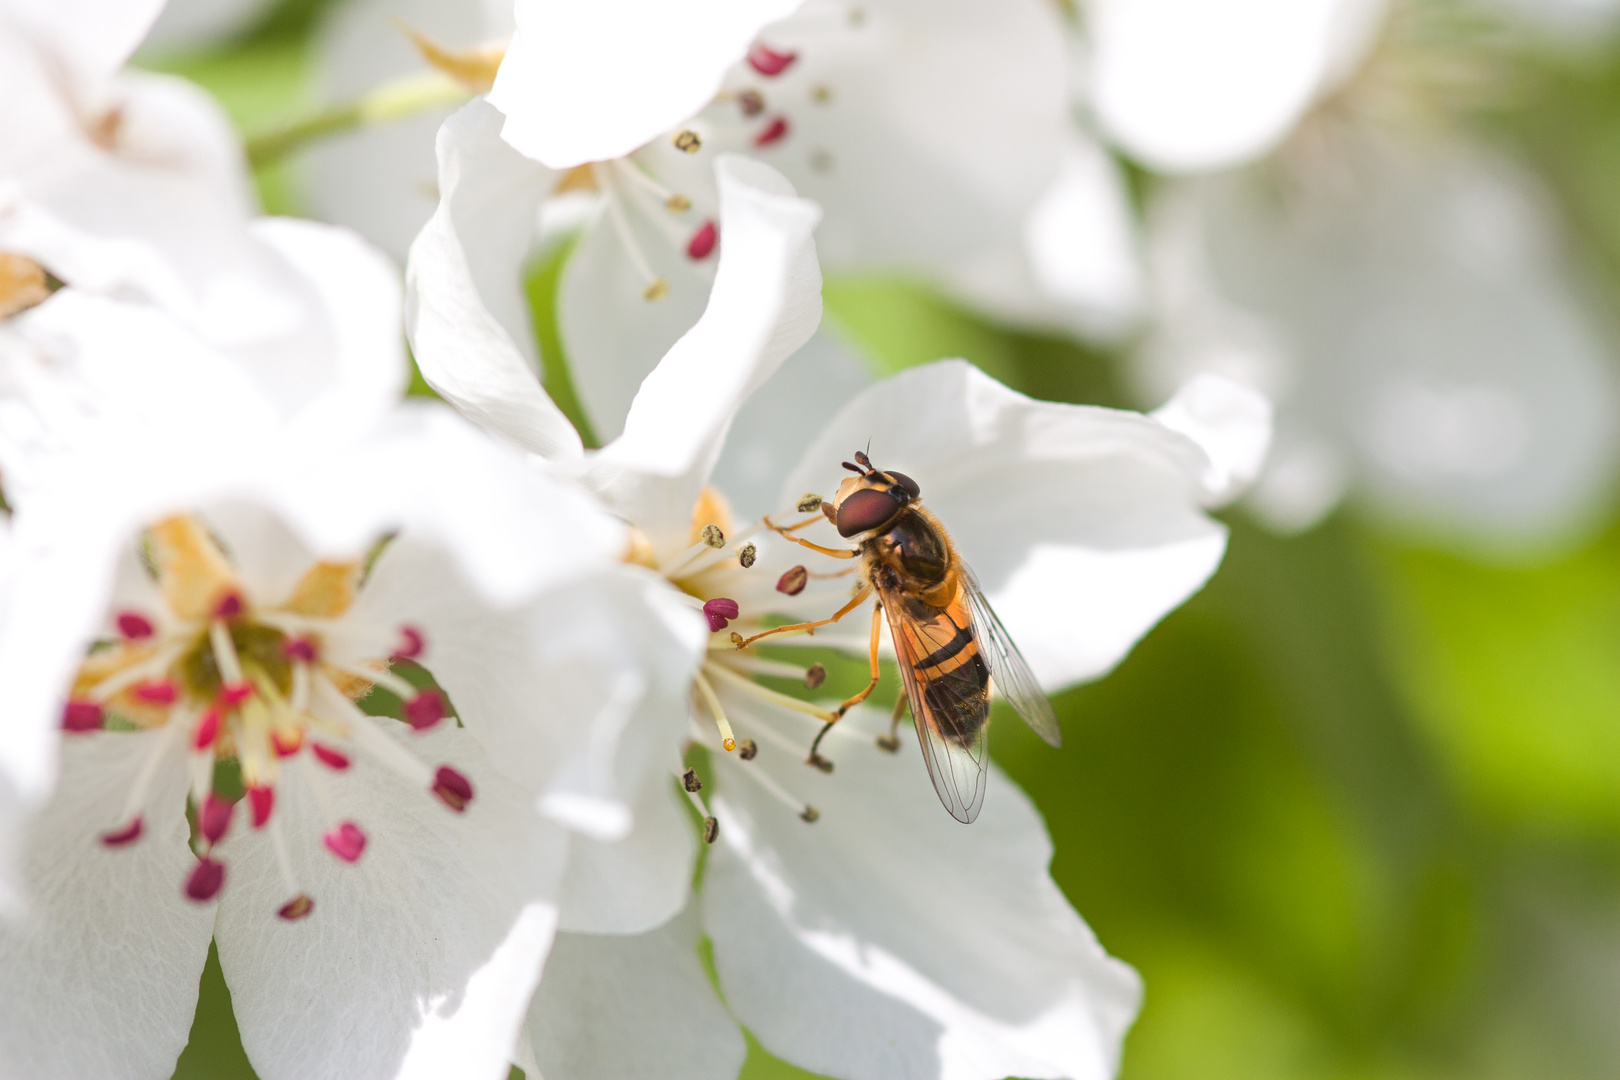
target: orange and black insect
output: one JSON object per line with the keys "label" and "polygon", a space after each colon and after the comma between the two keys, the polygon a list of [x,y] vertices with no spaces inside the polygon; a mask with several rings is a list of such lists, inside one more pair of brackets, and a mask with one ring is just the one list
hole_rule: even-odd
{"label": "orange and black insect", "polygon": [[[864,452],[842,466],[857,475],[844,479],[834,499],[820,508],[842,536],[857,543],[853,550],[820,546],[791,534],[821,519],[817,516],[789,527],[770,525],[775,531],[798,544],[836,558],[861,560],[859,586],[851,601],[827,619],[775,628],[747,639],[735,638],[741,649],[770,634],[809,630],[838,621],[875,594],[869,653],[871,680],[866,688],[840,705],[812,744],[809,763],[830,768],[817,751],[822,738],[847,711],[870,695],[879,680],[880,613],[885,613],[906,692],[895,713],[895,722],[908,701],[925,761],[938,796],[955,820],[973,822],[982,804],[989,762],[987,735],[992,686],[999,690],[1030,727],[1052,747],[1060,744],[1060,730],[1051,705],[938,519],[921,505],[919,484],[901,472],[877,470]],[[892,728],[884,748],[898,749]]]}

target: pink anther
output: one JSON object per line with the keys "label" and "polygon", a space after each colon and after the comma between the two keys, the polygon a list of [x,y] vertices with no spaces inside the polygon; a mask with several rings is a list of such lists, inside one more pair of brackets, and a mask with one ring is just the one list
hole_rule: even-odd
{"label": "pink anther", "polygon": [[436,772],[434,785],[432,790],[445,804],[458,813],[464,811],[467,804],[472,800],[474,793],[471,783],[458,771],[448,766],[441,766]]}
{"label": "pink anther", "polygon": [[693,234],[689,240],[686,250],[688,257],[694,261],[699,261],[709,256],[714,250],[717,244],[718,236],[716,225],[713,221],[707,221]]}
{"label": "pink anther", "polygon": [[430,728],[443,719],[447,714],[444,699],[436,690],[423,690],[405,704],[403,710],[405,718],[415,730],[420,731]]}
{"label": "pink anther", "polygon": [[250,821],[254,829],[262,828],[269,820],[273,812],[275,791],[273,787],[263,786],[254,786],[248,788],[246,793],[251,814]]}
{"label": "pink anther", "polygon": [[220,722],[220,715],[217,709],[210,709],[201,716],[193,733],[193,748],[200,751],[210,748],[214,743],[218,735]]}
{"label": "pink anther", "polygon": [[196,902],[205,902],[214,898],[219,892],[223,884],[225,873],[224,864],[211,858],[205,857],[200,859],[188,878],[184,890],[187,897]]}
{"label": "pink anther", "polygon": [[62,729],[72,732],[83,732],[100,729],[104,723],[105,715],[103,708],[98,703],[87,701],[69,701],[64,708],[62,722]]}
{"label": "pink anther", "polygon": [[198,818],[200,831],[209,844],[217,844],[228,830],[234,810],[235,804],[220,798],[211,792],[206,798]]}
{"label": "pink anther", "polygon": [[282,645],[282,653],[288,660],[307,664],[314,663],[318,656],[318,650],[314,642],[307,638],[287,638]]}
{"label": "pink anther", "polygon": [[396,659],[416,660],[422,656],[425,650],[425,639],[421,632],[415,627],[408,625],[404,625],[400,627],[401,642],[392,655]]}
{"label": "pink anther", "polygon": [[344,822],[323,836],[323,843],[336,856],[346,862],[353,863],[360,858],[366,846],[367,838],[364,832],[352,822]]}
{"label": "pink anther", "polygon": [[116,624],[121,635],[128,640],[139,640],[151,637],[156,633],[153,623],[147,617],[135,612],[127,611],[119,614],[116,619]]}
{"label": "pink anther", "polygon": [[142,817],[137,816],[121,829],[106,833],[101,836],[101,842],[107,847],[117,847],[129,844],[138,839],[142,834],[144,826]]}
{"label": "pink anther", "polygon": [[163,705],[171,705],[178,699],[179,689],[174,682],[167,680],[157,680],[137,684],[132,689],[133,695],[139,700],[150,704]]}
{"label": "pink anther", "polygon": [[337,750],[319,743],[311,743],[311,749],[314,756],[324,764],[333,769],[339,771],[348,769],[352,763],[348,756]]}
{"label": "pink anther", "polygon": [[774,77],[779,75],[789,67],[797,58],[797,53],[791,51],[781,52],[756,42],[747,54],[747,62],[760,74],[767,77]]}
{"label": "pink anther", "polygon": [[764,147],[777,143],[787,136],[789,132],[789,124],[785,116],[776,116],[761,131],[754,136],[753,142],[756,147]]}

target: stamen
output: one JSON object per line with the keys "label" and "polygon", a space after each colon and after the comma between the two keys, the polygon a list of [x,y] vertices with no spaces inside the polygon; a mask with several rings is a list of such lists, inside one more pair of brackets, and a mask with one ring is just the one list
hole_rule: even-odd
{"label": "stamen", "polygon": [[367,836],[353,821],[345,821],[332,830],[323,835],[323,844],[337,857],[348,863],[354,863],[362,856],[367,843]]}
{"label": "stamen", "polygon": [[172,705],[178,698],[179,691],[176,684],[168,680],[138,683],[132,690],[133,695],[143,702],[159,705]]}
{"label": "stamen", "polygon": [[313,899],[306,894],[300,894],[280,908],[277,913],[280,918],[287,921],[296,921],[305,917],[311,913],[314,905]]}
{"label": "stamen", "polygon": [[786,662],[767,659],[746,653],[738,654],[733,651],[722,652],[725,666],[752,674],[798,681],[804,680],[808,673],[804,667]]}
{"label": "stamen", "polygon": [[203,804],[198,816],[200,831],[210,845],[217,844],[227,832],[236,804],[220,798],[211,792]]}
{"label": "stamen", "polygon": [[827,673],[825,667],[819,663],[815,663],[805,671],[803,677],[806,688],[812,690],[819,688],[825,682]]}
{"label": "stamen", "polygon": [[789,124],[785,116],[777,116],[770,121],[765,128],[755,135],[753,142],[756,147],[764,147],[775,144],[785,138],[789,132]]}
{"label": "stamen", "polygon": [[129,823],[123,828],[103,835],[102,841],[109,846],[117,846],[132,842],[140,837],[143,828],[142,815],[150,789],[179,732],[183,731],[186,725],[182,721],[171,720],[156,737],[132,784],[120,819]]}
{"label": "stamen", "polygon": [[755,563],[757,559],[757,547],[752,543],[748,543],[738,552],[738,563],[745,569],[751,568]]}
{"label": "stamen", "polygon": [[408,625],[400,626],[401,644],[392,654],[393,659],[417,660],[425,653],[425,639],[421,632],[415,627]]}
{"label": "stamen", "polygon": [[251,815],[250,821],[253,829],[261,829],[270,820],[274,806],[275,788],[268,786],[254,786],[248,788],[246,794],[249,804]]}
{"label": "stamen", "polygon": [[714,250],[717,244],[718,236],[716,225],[713,221],[707,221],[694,233],[687,244],[686,251],[688,258],[694,261],[699,261],[710,255]]}
{"label": "stamen", "polygon": [[238,707],[255,695],[255,688],[253,684],[245,682],[223,685],[221,693],[221,701],[224,708],[228,709]]}
{"label": "stamen", "polygon": [[789,711],[811,716],[825,723],[837,719],[836,714],[829,710],[819,708],[809,703],[769,689],[736,672],[729,670],[724,664],[706,663],[703,667],[703,673],[717,675],[736,687],[770,704],[776,705]]}
{"label": "stamen", "polygon": [[714,690],[702,672],[694,674],[694,683],[704,698],[713,715],[722,740],[722,748],[729,753],[736,748],[736,740],[726,715]]}
{"label": "stamen", "polygon": [[697,779],[695,770],[687,770],[682,774],[677,765],[676,776],[681,782],[685,793],[702,820],[702,835],[705,844],[712,844],[719,836],[719,825],[717,820],[709,811],[704,801],[698,793],[702,786]]}
{"label": "stamen", "polygon": [[429,787],[433,776],[431,770],[408,750],[382,731],[375,720],[362,712],[324,678],[314,680],[313,705],[318,715],[336,724],[356,746],[413,786]]}
{"label": "stamen", "polygon": [[775,77],[785,71],[797,58],[797,52],[780,52],[756,42],[749,51],[746,58],[749,65],[760,74],[767,77]]}
{"label": "stamen", "polygon": [[109,847],[122,846],[133,842],[141,836],[143,831],[143,819],[137,816],[121,829],[102,834],[101,839],[102,843]]}
{"label": "stamen", "polygon": [[270,743],[277,756],[281,758],[287,758],[296,754],[302,747],[304,739],[302,731],[294,729],[289,731],[273,731],[270,735]]}
{"label": "stamen", "polygon": [[[268,832],[279,870],[287,890],[294,898],[277,911],[280,916],[291,921],[308,914],[314,903],[300,888],[295,876],[279,819],[269,825]],[[296,911],[300,900],[307,901],[307,906],[300,912],[289,914],[289,909]]]}
{"label": "stamen", "polygon": [[443,697],[435,690],[422,690],[404,704],[403,711],[405,717],[415,731],[422,731],[430,728],[446,717],[447,711]]}
{"label": "stamen", "polygon": [[702,609],[713,633],[726,628],[729,624],[729,620],[737,618],[740,612],[739,606],[735,600],[723,597],[719,597],[708,600],[703,604]]}
{"label": "stamen", "polygon": [[300,664],[311,664],[316,662],[318,658],[318,650],[314,641],[308,638],[300,637],[289,637],[282,643],[282,654],[287,660]]}
{"label": "stamen", "polygon": [[704,526],[700,534],[702,543],[713,549],[724,549],[726,542],[723,531],[716,525],[711,523]]}
{"label": "stamen", "polygon": [[797,512],[806,514],[818,511],[821,507],[824,500],[816,493],[806,493],[800,497],[796,507]]}
{"label": "stamen", "polygon": [[85,694],[86,698],[103,703],[132,686],[160,676],[169,669],[182,650],[178,645],[163,649],[145,660],[114,673],[93,686]]}
{"label": "stamen", "polygon": [[758,746],[754,739],[746,738],[739,742],[738,753],[740,758],[745,761],[752,761],[758,756]]}
{"label": "stamen", "polygon": [[634,184],[648,192],[660,201],[669,213],[680,214],[690,209],[691,203],[689,198],[668,188],[631,161],[624,159],[618,159],[611,163],[618,175],[626,177]]}
{"label": "stamen", "polygon": [[333,662],[328,665],[334,669],[364,681],[379,685],[406,703],[417,697],[418,688],[402,677],[385,667],[375,669],[356,664],[346,664]]}
{"label": "stamen", "polygon": [[324,764],[335,771],[342,771],[348,769],[351,764],[350,758],[337,750],[319,743],[311,742],[311,750],[314,756]]}
{"label": "stamen", "polygon": [[809,573],[805,565],[796,565],[783,573],[779,578],[775,587],[777,591],[790,596],[795,596],[803,592],[809,582]]}
{"label": "stamen", "polygon": [[211,748],[218,736],[220,721],[220,715],[218,709],[209,709],[202,714],[195,727],[192,740],[194,751],[204,751]]}
{"label": "stamen", "polygon": [[762,768],[754,767],[745,768],[739,767],[736,771],[749,778],[780,803],[795,813],[803,820],[811,822],[819,818],[819,811],[808,804],[799,801],[783,788]]}
{"label": "stamen", "polygon": [[70,700],[64,707],[62,726],[63,730],[71,732],[83,732],[100,729],[104,724],[105,714],[101,706],[95,702]]}
{"label": "stamen", "polygon": [[674,147],[688,154],[696,154],[701,147],[701,140],[697,133],[688,129],[677,133],[672,140]]}
{"label": "stamen", "polygon": [[703,785],[698,777],[695,769],[688,769],[680,776],[685,790],[690,793],[695,793],[700,791]]}
{"label": "stamen", "polygon": [[202,857],[188,877],[184,890],[187,897],[196,902],[206,902],[213,899],[219,892],[223,884],[225,873],[224,864],[210,857]]}
{"label": "stamen", "polygon": [[[223,617],[215,619],[211,624],[209,631],[211,648],[223,683],[227,685],[242,683],[244,679],[243,671],[226,623]],[[235,600],[234,593],[228,600]],[[240,601],[236,600],[239,612]],[[221,610],[227,605],[222,602]]]}
{"label": "stamen", "polygon": [[435,781],[432,790],[445,804],[458,813],[463,812],[474,795],[473,787],[463,775],[449,766],[440,766],[435,775]]}
{"label": "stamen", "polygon": [[120,613],[117,617],[116,624],[120,633],[126,640],[142,640],[152,637],[156,632],[153,623],[143,615],[130,611]]}
{"label": "stamen", "polygon": [[747,89],[737,95],[738,106],[744,117],[751,118],[757,116],[764,111],[766,104],[764,98],[757,90]]}
{"label": "stamen", "polygon": [[596,175],[604,191],[607,214],[629,257],[633,267],[645,283],[643,298],[649,301],[655,301],[667,294],[669,287],[667,280],[655,274],[634,237],[621,205],[617,183],[611,170],[597,168]]}
{"label": "stamen", "polygon": [[219,620],[226,620],[235,618],[241,615],[245,607],[244,602],[238,593],[230,592],[221,598],[215,609],[215,617]]}

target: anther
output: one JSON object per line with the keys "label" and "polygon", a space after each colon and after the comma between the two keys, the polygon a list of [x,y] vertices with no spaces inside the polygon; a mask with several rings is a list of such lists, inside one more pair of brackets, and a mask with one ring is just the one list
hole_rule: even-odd
{"label": "anther", "polygon": [[700,534],[702,542],[713,549],[723,549],[726,543],[723,531],[717,525],[709,524],[703,527]]}
{"label": "anther", "polygon": [[62,729],[72,732],[83,732],[100,729],[103,725],[105,717],[104,709],[96,702],[80,701],[69,701],[64,708],[62,722]]}
{"label": "anther", "polygon": [[800,818],[807,823],[813,823],[819,820],[820,815],[818,810],[814,806],[806,805],[800,814]]}
{"label": "anther", "polygon": [[687,792],[695,793],[701,790],[703,786],[694,769],[688,769],[682,774],[681,779],[684,787]]}
{"label": "anther", "polygon": [[668,294],[670,285],[667,280],[661,277],[655,277],[647,284],[642,293],[644,300],[651,302],[656,302]]}
{"label": "anther", "polygon": [[400,627],[401,643],[391,655],[393,659],[415,660],[422,656],[425,650],[425,640],[421,632],[412,626],[407,625]]}
{"label": "anther", "polygon": [[217,844],[227,832],[236,805],[210,793],[205,800],[198,817],[200,832],[210,845]]}
{"label": "anther", "polygon": [[725,597],[718,597],[705,602],[702,608],[713,633],[725,629],[729,624],[729,620],[739,617],[740,608],[736,601]]}
{"label": "anther", "polygon": [[173,682],[166,680],[139,683],[131,689],[137,699],[151,704],[164,705],[174,704],[178,697],[178,688]]}
{"label": "anther", "polygon": [[751,568],[755,564],[757,557],[757,547],[752,542],[745,544],[738,554],[738,563],[745,569]]}
{"label": "anther", "polygon": [[352,822],[344,822],[323,836],[323,843],[333,854],[344,861],[352,864],[360,858],[366,846],[367,838],[364,832]]}
{"label": "anther", "polygon": [[737,99],[740,110],[745,117],[751,118],[763,112],[765,108],[765,100],[757,90],[749,89],[739,93]]}
{"label": "anther", "polygon": [[435,781],[432,790],[445,804],[458,813],[463,812],[474,795],[473,787],[463,775],[449,766],[440,766],[435,775]]}
{"label": "anther", "polygon": [[779,52],[759,43],[755,43],[748,53],[746,58],[749,65],[762,75],[768,77],[774,77],[780,75],[797,59],[796,52]]}
{"label": "anther", "polygon": [[716,818],[712,816],[704,817],[703,824],[703,839],[705,844],[713,844],[719,836],[719,824]]}
{"label": "anther", "polygon": [[826,104],[830,102],[833,96],[831,88],[825,84],[819,84],[813,88],[811,96],[814,102],[818,104]]}
{"label": "anther", "polygon": [[689,154],[695,154],[701,147],[701,140],[696,132],[687,129],[679,132],[673,138],[673,145],[678,149]]}
{"label": "anther", "polygon": [[753,138],[753,144],[757,147],[763,147],[775,144],[785,138],[789,132],[789,125],[787,119],[782,116],[776,116]]}
{"label": "anther", "polygon": [[282,645],[282,654],[287,660],[308,664],[314,663],[319,655],[315,644],[310,638],[287,638]]}
{"label": "anther", "polygon": [[790,596],[795,596],[799,594],[806,588],[809,578],[809,573],[806,567],[802,565],[797,565],[782,573],[775,587],[777,591]]}
{"label": "anther", "polygon": [[420,731],[430,728],[442,720],[447,714],[443,697],[436,690],[423,690],[405,704],[403,710],[405,718],[415,730]]}
{"label": "anther", "polygon": [[806,764],[816,768],[827,775],[834,771],[834,763],[830,760],[822,756],[818,753],[812,753],[806,760]]}
{"label": "anther", "polygon": [[117,616],[116,624],[121,635],[128,640],[140,640],[152,637],[155,633],[155,628],[152,622],[144,616],[135,612],[122,612]]}
{"label": "anther", "polygon": [[143,819],[137,816],[121,829],[105,833],[101,837],[101,841],[105,846],[112,847],[124,846],[133,842],[141,836],[144,828]]}
{"label": "anther", "polygon": [[689,239],[686,250],[687,257],[694,261],[699,261],[710,255],[716,247],[718,236],[716,225],[713,221],[706,221]]}
{"label": "anther", "polygon": [[294,728],[284,731],[273,731],[270,736],[271,745],[278,757],[285,758],[294,755],[303,747],[303,736],[300,730]]}
{"label": "anther", "polygon": [[664,205],[669,212],[677,214],[684,213],[692,207],[690,199],[679,193],[672,193],[666,197]]}
{"label": "anther", "polygon": [[825,667],[820,663],[815,663],[804,672],[804,684],[807,689],[813,690],[818,688],[825,682],[827,674]]}
{"label": "anther", "polygon": [[221,619],[231,619],[240,616],[245,607],[241,596],[233,591],[221,598],[215,609],[215,617]]}
{"label": "anther", "polygon": [[268,823],[274,807],[274,788],[266,786],[254,786],[248,788],[246,793],[250,810],[250,823],[254,829],[260,829]]}
{"label": "anther", "polygon": [[739,649],[745,648],[746,642],[741,634],[734,631],[730,636],[730,641]]}
{"label": "anther", "polygon": [[336,771],[342,771],[348,769],[351,764],[350,758],[338,750],[319,743],[311,743],[311,750],[314,756],[324,764]]}
{"label": "anther", "polygon": [[254,686],[246,681],[223,686],[221,693],[221,701],[224,708],[235,708],[253,696],[255,692]]}
{"label": "anther", "polygon": [[218,735],[220,720],[219,712],[215,709],[209,709],[200,718],[194,730],[193,737],[193,746],[197,751],[205,750],[212,746]]}
{"label": "anther", "polygon": [[745,738],[738,743],[738,753],[740,758],[745,761],[752,761],[758,756],[758,745],[752,738]]}
{"label": "anther", "polygon": [[298,921],[311,913],[314,905],[313,899],[306,894],[301,894],[282,906],[277,913],[280,918],[287,921]]}
{"label": "anther", "polygon": [[214,859],[205,857],[200,859],[188,877],[184,890],[187,897],[196,902],[205,902],[214,898],[222,887],[225,874],[224,864]]}
{"label": "anther", "polygon": [[823,503],[822,497],[814,493],[806,493],[800,497],[795,509],[800,513],[811,513],[820,509]]}

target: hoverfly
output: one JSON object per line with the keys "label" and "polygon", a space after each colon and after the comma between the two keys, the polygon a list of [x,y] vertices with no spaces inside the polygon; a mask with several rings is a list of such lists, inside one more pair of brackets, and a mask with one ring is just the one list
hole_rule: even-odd
{"label": "hoverfly", "polygon": [[[907,475],[876,469],[863,451],[842,466],[857,475],[842,480],[834,500],[819,507],[844,538],[856,540],[854,550],[823,547],[791,534],[821,519],[817,516],[788,527],[765,523],[789,540],[837,559],[861,559],[858,589],[850,602],[827,619],[778,627],[746,639],[733,635],[739,649],[771,634],[812,630],[837,621],[876,594],[869,649],[870,684],[835,710],[812,744],[808,763],[830,769],[817,752],[821,739],[848,710],[866,698],[879,682],[880,613],[885,613],[906,692],[893,714],[896,725],[907,702],[935,791],[953,819],[972,823],[982,804],[989,762],[987,733],[992,683],[1038,736],[1056,748],[1061,733],[1051,705],[938,519],[920,504],[920,486]],[[898,750],[892,725],[889,738],[878,742],[887,749]]]}

